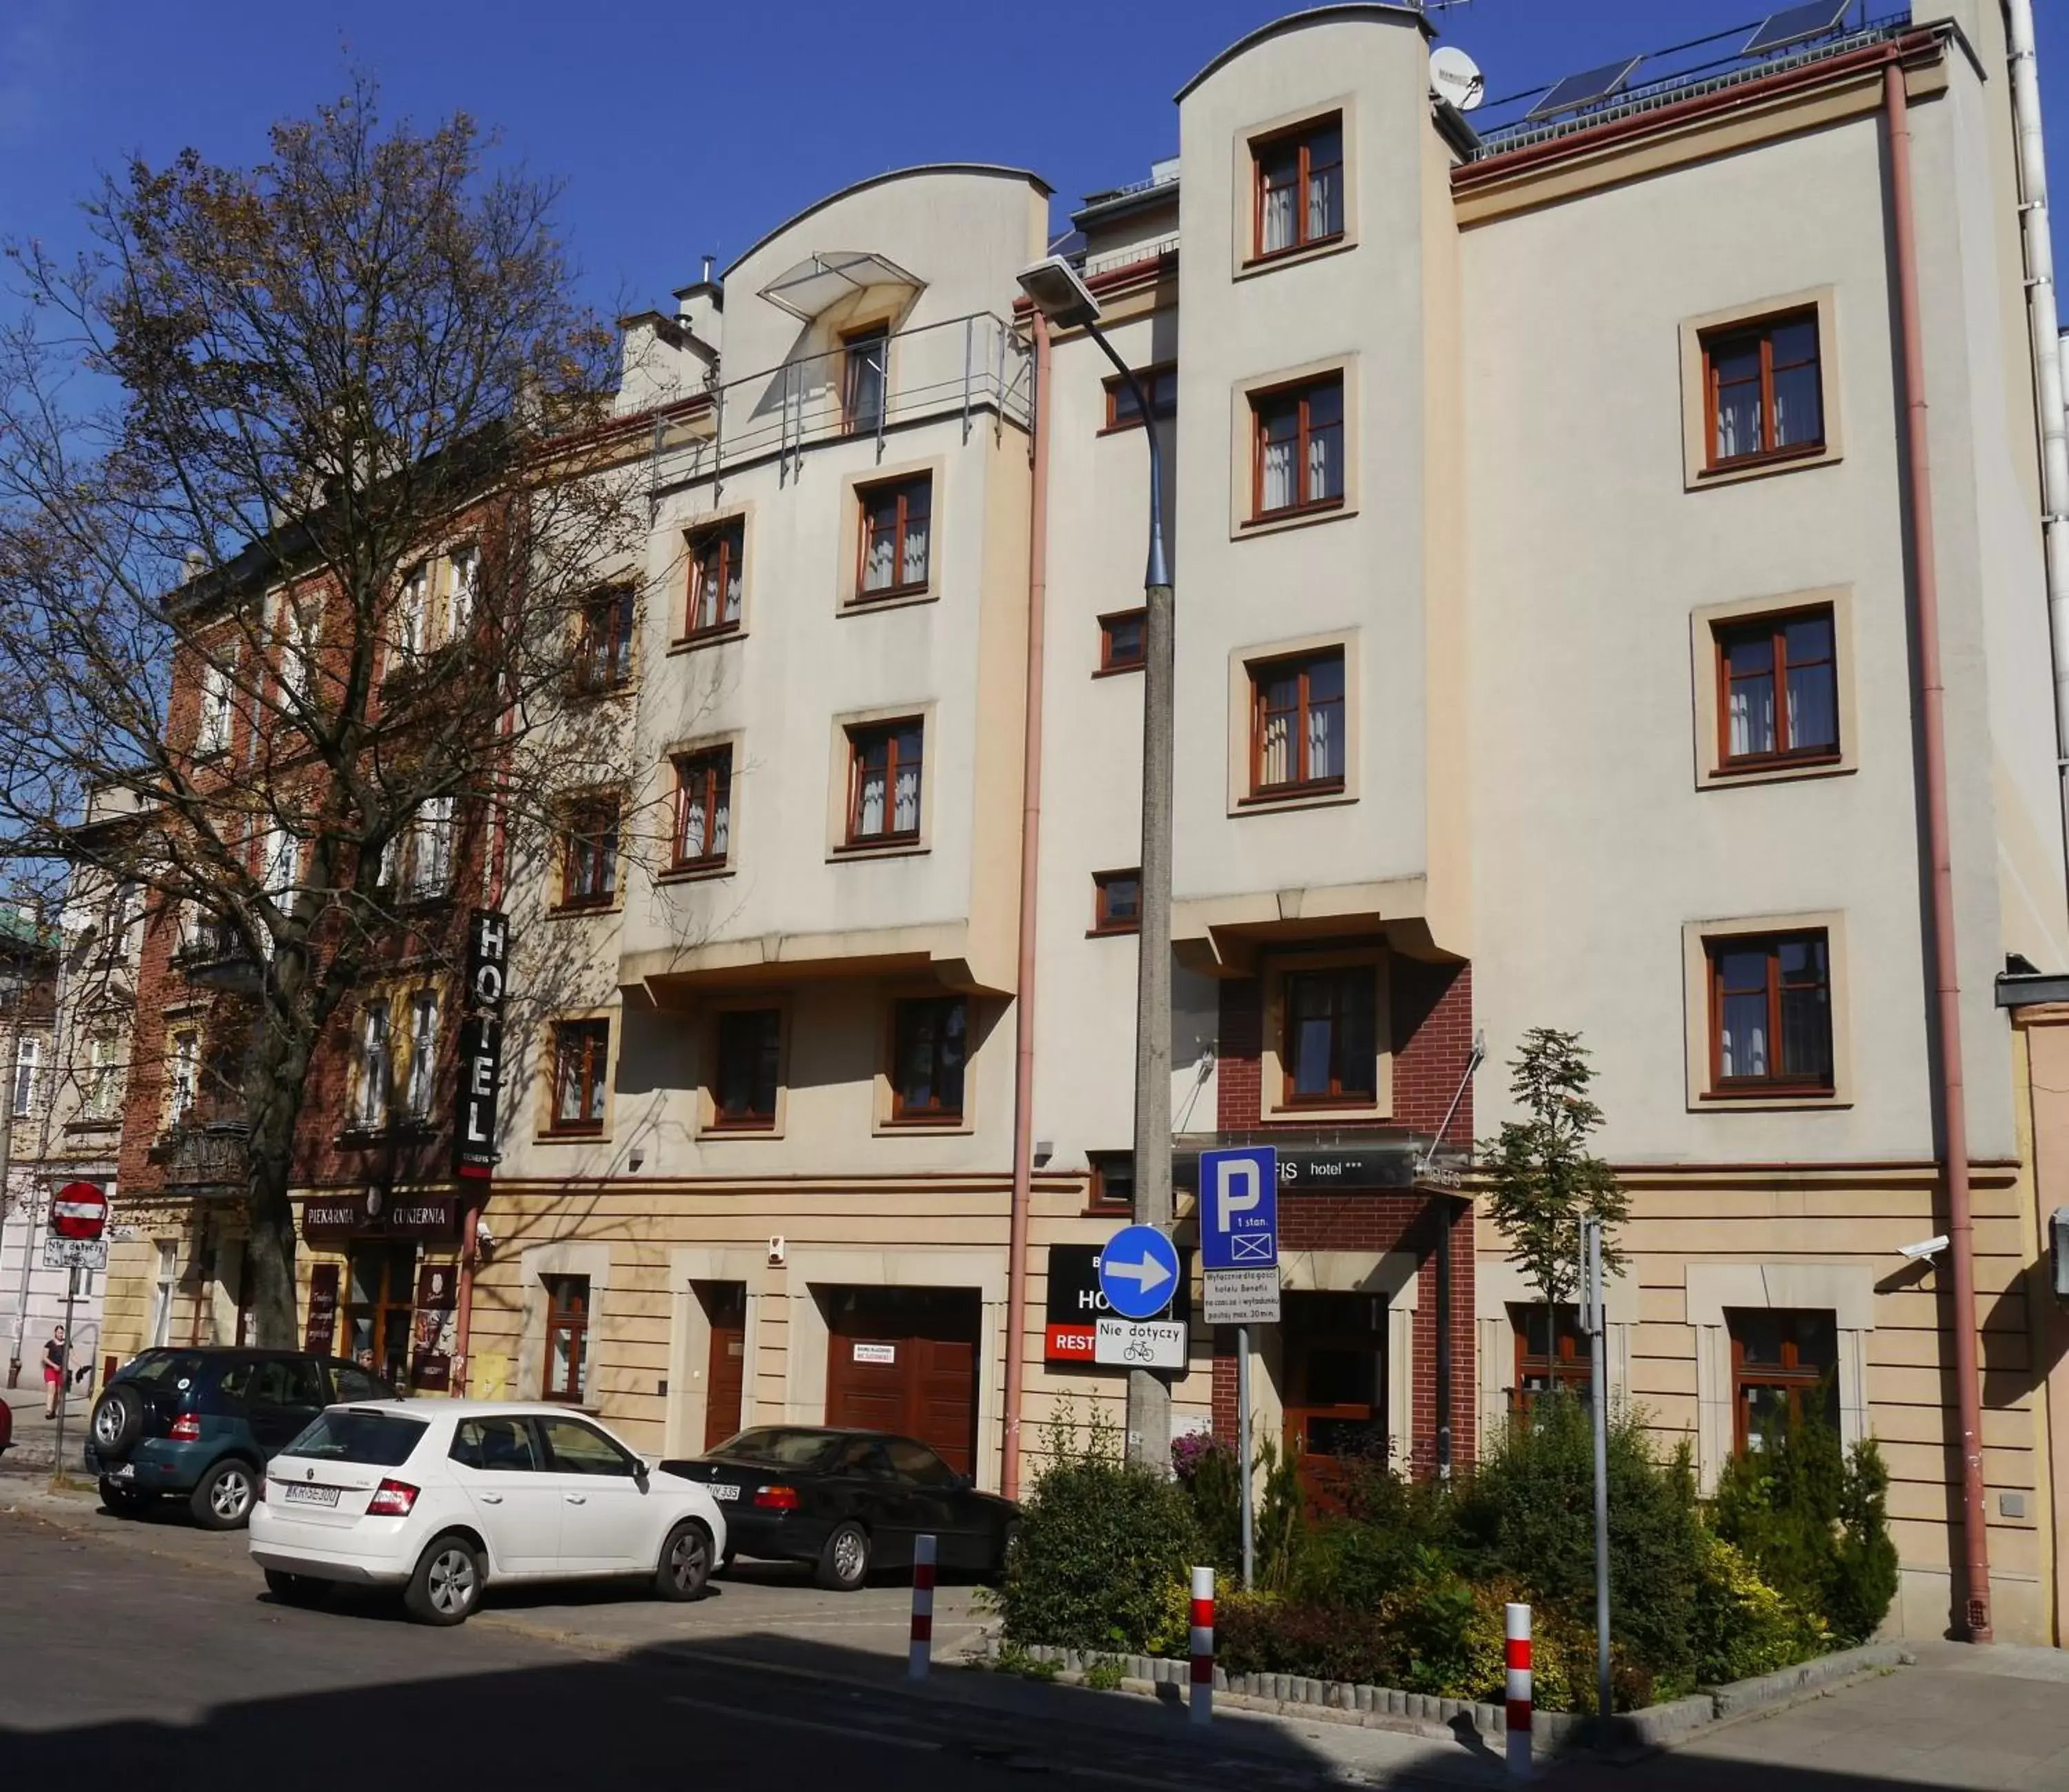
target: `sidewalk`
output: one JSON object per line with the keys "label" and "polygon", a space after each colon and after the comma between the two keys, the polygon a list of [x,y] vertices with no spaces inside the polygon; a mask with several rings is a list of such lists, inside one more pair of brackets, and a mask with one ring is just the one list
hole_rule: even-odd
{"label": "sidewalk", "polygon": [[[13,1443],[0,1458],[0,1464],[12,1467],[27,1463],[47,1468],[55,1463],[56,1421],[44,1418],[44,1391],[39,1370],[34,1386],[30,1382],[31,1365],[25,1365],[21,1386],[10,1390],[0,1390],[0,1395],[12,1410]],[[65,1408],[65,1450],[73,1473],[84,1475],[80,1458],[92,1402],[84,1393],[74,1391]]]}

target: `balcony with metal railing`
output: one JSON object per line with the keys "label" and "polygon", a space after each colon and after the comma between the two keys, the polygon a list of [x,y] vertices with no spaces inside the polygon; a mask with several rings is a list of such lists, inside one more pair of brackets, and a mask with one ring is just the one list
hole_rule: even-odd
{"label": "balcony with metal railing", "polygon": [[173,964],[191,984],[218,989],[245,990],[257,987],[260,967],[239,932],[226,922],[210,918],[188,925],[173,952]]}
{"label": "balcony with metal railing", "polygon": [[190,1107],[183,1116],[170,1122],[149,1151],[150,1161],[159,1168],[164,1186],[189,1190],[219,1190],[226,1192],[243,1189],[247,1179],[249,1125],[239,1105],[227,1102]]}

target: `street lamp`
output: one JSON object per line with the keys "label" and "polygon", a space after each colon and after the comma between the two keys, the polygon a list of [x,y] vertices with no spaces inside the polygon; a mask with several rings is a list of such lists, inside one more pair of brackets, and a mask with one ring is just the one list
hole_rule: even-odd
{"label": "street lamp", "polygon": [[[1137,403],[1150,460],[1149,535],[1145,579],[1144,731],[1133,1136],[1133,1220],[1168,1231],[1172,1223],[1170,1053],[1170,937],[1173,705],[1173,594],[1166,557],[1161,509],[1163,457],[1150,392],[1098,327],[1100,305],[1070,261],[1053,255],[1019,274],[1019,284],[1054,328],[1083,329],[1129,385]],[[1163,1471],[1169,1462],[1169,1389],[1161,1375],[1150,1369],[1132,1368],[1128,1371],[1127,1447],[1129,1458]]]}

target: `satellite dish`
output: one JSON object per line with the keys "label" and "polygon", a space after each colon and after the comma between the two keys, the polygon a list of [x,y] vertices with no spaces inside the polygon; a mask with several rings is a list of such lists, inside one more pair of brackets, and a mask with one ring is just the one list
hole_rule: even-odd
{"label": "satellite dish", "polygon": [[1430,59],[1430,80],[1432,91],[1463,112],[1476,108],[1484,98],[1484,80],[1477,63],[1464,51],[1452,46],[1443,46],[1433,51]]}

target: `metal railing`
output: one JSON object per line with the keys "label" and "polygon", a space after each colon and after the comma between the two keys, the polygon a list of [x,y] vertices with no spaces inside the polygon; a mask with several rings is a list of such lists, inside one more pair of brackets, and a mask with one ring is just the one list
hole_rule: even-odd
{"label": "metal railing", "polygon": [[163,1184],[168,1187],[240,1187],[247,1179],[249,1125],[243,1118],[226,1115],[208,1119],[190,1119],[169,1129],[153,1146],[149,1157],[160,1167]]}

